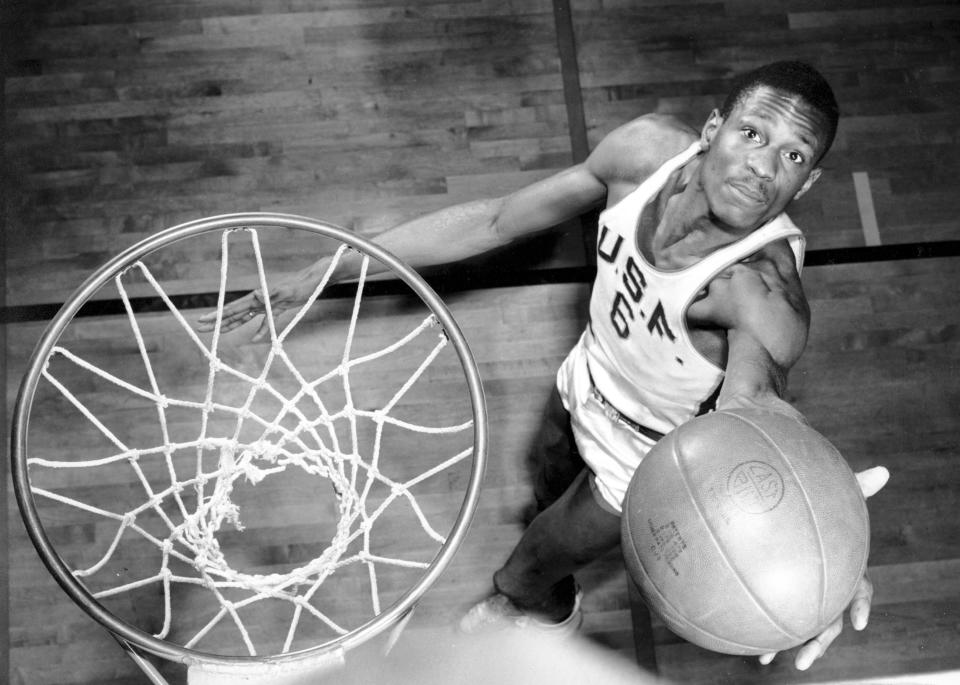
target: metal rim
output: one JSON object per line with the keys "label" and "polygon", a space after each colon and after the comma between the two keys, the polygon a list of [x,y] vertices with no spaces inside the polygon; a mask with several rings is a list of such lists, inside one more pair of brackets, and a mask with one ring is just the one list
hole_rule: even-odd
{"label": "metal rim", "polygon": [[[484,396],[478,369],[460,328],[439,296],[413,269],[376,244],[341,227],[296,215],[252,212],[216,216],[185,223],[162,231],[125,250],[98,269],[70,296],[49,324],[35,347],[19,390],[13,413],[11,443],[13,484],[18,505],[29,535],[43,562],[66,593],[94,619],[120,638],[157,656],[176,662],[222,664],[301,662],[339,649],[348,650],[369,640],[400,621],[414,606],[445,569],[462,543],[477,506],[486,463],[487,443],[487,416]],[[157,638],[121,620],[102,607],[72,572],[56,551],[43,528],[31,490],[27,465],[27,436],[31,407],[43,367],[60,337],[81,307],[113,277],[137,261],[163,247],[193,236],[216,231],[267,226],[302,229],[336,239],[382,263],[402,279],[436,315],[453,345],[465,374],[473,411],[474,441],[471,475],[460,511],[445,542],[418,582],[395,602],[369,621],[345,635],[314,647],[266,657],[218,655],[186,648]]]}

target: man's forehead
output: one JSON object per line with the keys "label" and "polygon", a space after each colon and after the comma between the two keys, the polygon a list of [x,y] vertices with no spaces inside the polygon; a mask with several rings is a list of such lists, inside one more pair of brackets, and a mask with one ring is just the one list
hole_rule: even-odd
{"label": "man's forehead", "polygon": [[746,93],[739,100],[731,113],[731,118],[738,116],[752,116],[772,121],[781,120],[791,127],[798,137],[807,144],[815,148],[823,140],[824,117],[799,96],[765,86],[759,86]]}

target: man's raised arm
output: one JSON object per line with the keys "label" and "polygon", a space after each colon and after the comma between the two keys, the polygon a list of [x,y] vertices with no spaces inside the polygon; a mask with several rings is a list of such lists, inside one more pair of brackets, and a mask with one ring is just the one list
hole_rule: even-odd
{"label": "man's raised arm", "polygon": [[[476,200],[437,211],[398,225],[378,235],[373,241],[412,267],[417,268],[454,262],[476,256],[553,227],[598,205],[606,195],[606,186],[594,172],[589,160],[500,198]],[[270,291],[270,302],[274,315],[304,303],[328,270],[331,258],[325,255],[311,265],[276,284]],[[265,312],[262,292],[256,290],[224,306],[222,324],[224,333]],[[339,262],[330,282],[347,280],[358,277],[361,259],[357,253],[347,252]],[[210,331],[215,327],[217,312],[209,312],[198,319],[197,330]],[[262,339],[268,332],[268,325],[263,321],[253,340]],[[371,274],[377,273],[379,264],[373,261]]]}

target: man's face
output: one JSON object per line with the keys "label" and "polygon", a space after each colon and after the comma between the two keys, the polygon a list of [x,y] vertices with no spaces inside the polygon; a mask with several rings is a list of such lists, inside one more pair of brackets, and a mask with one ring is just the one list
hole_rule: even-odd
{"label": "man's face", "polygon": [[732,227],[753,230],[782,212],[792,200],[801,196],[819,176],[820,170],[814,166],[824,142],[823,126],[819,115],[801,100],[763,85],[747,93],[724,120],[715,110],[702,131],[702,142],[707,149],[700,167],[699,176],[711,211],[719,220]]}

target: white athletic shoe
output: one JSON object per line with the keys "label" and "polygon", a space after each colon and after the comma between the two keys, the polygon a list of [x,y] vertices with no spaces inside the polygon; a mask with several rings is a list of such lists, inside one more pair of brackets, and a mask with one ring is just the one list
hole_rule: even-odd
{"label": "white athletic shoe", "polygon": [[458,626],[460,632],[470,635],[487,633],[508,627],[534,630],[559,637],[571,636],[579,630],[583,621],[583,613],[581,608],[582,590],[577,586],[575,597],[574,606],[569,616],[561,622],[554,623],[541,620],[525,613],[514,605],[510,599],[500,593],[496,593],[473,606],[461,619]]}

